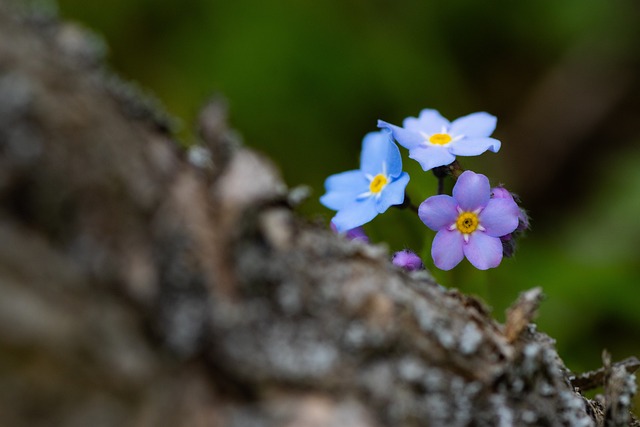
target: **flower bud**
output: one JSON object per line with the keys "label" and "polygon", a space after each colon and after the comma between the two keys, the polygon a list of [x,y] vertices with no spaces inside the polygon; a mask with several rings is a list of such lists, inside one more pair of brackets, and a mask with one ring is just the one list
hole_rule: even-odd
{"label": "flower bud", "polygon": [[407,271],[414,271],[424,269],[423,263],[421,259],[417,254],[412,251],[406,249],[401,251],[396,252],[392,257],[392,262],[393,264],[406,270]]}
{"label": "flower bud", "polygon": [[369,239],[365,232],[363,227],[361,226],[345,231],[347,232],[340,233],[333,222],[331,221],[330,226],[333,231],[344,236],[349,240],[356,240],[365,243],[369,243]]}
{"label": "flower bud", "polygon": [[[529,217],[525,210],[519,207],[518,220],[518,227],[513,232],[501,237],[500,238],[503,248],[503,255],[508,258],[514,254],[516,247],[516,241],[524,232],[530,228]],[[498,199],[510,199],[517,203],[520,202],[519,198],[515,195],[507,190],[503,187],[496,187],[491,190],[491,197]]]}
{"label": "flower bud", "polygon": [[510,199],[514,199],[513,195],[507,190],[503,187],[494,187],[491,191],[491,197],[494,198],[499,199],[503,198]]}

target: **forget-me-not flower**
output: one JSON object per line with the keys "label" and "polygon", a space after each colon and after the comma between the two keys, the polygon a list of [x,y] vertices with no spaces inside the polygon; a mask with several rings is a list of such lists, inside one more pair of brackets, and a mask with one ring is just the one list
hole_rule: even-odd
{"label": "forget-me-not flower", "polygon": [[399,149],[392,141],[388,132],[379,131],[370,133],[364,136],[360,160],[360,169],[348,171],[330,176],[326,179],[325,184],[326,193],[320,198],[320,202],[325,206],[338,212],[331,221],[339,232],[344,232],[367,223],[380,213],[384,213],[390,206],[404,203],[405,189],[409,180],[408,174],[402,171],[402,162]]}
{"label": "forget-me-not flower", "polygon": [[518,227],[520,210],[513,198],[491,198],[491,188],[487,176],[469,171],[465,171],[459,177],[453,189],[453,196],[437,195],[426,199],[419,207],[419,217],[428,227],[437,232],[432,245],[432,255],[435,265],[442,270],[450,270],[466,257],[474,267],[483,270],[499,266],[503,256],[503,247],[501,237],[513,232]]}
{"label": "forget-me-not flower", "polygon": [[451,164],[457,156],[475,156],[483,153],[488,150],[496,153],[500,148],[502,142],[490,137],[496,126],[497,118],[485,112],[473,113],[450,122],[437,111],[432,109],[423,109],[418,118],[408,117],[403,122],[403,128],[378,120],[378,127],[388,129],[398,143],[409,150],[409,157],[419,162],[425,171],[437,167]]}
{"label": "forget-me-not flower", "polygon": [[407,249],[405,249],[394,253],[392,257],[392,263],[397,266],[407,271],[413,271],[420,270],[424,269],[424,265],[420,257],[414,252]]}

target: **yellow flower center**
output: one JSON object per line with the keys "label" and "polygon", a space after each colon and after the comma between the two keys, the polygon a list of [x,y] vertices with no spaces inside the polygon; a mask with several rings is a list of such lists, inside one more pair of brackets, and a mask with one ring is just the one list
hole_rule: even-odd
{"label": "yellow flower center", "polygon": [[479,224],[478,218],[476,214],[472,212],[463,212],[459,214],[456,223],[456,227],[461,233],[465,234],[469,234],[473,232],[478,228]]}
{"label": "yellow flower center", "polygon": [[374,194],[376,194],[382,191],[382,189],[386,186],[387,182],[387,178],[386,176],[382,174],[378,174],[371,180],[370,185],[370,192]]}
{"label": "yellow flower center", "polygon": [[438,133],[430,136],[429,140],[432,144],[441,145],[445,145],[451,142],[452,138],[449,134],[442,133]]}

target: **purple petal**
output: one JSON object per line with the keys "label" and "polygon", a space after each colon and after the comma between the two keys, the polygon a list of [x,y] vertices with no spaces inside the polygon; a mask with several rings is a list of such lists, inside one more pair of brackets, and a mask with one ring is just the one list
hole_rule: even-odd
{"label": "purple petal", "polygon": [[458,204],[464,211],[473,211],[486,205],[489,201],[490,197],[490,186],[488,178],[481,174],[477,174],[471,171],[467,170],[460,175],[453,189],[452,193]]}
{"label": "purple petal", "polygon": [[491,197],[494,198],[498,199],[503,198],[514,200],[514,197],[506,188],[499,186],[491,189]]}
{"label": "purple petal", "polygon": [[332,220],[338,232],[345,232],[349,230],[365,224],[371,221],[378,213],[376,209],[374,197],[370,197],[363,200],[357,201],[339,210]]}
{"label": "purple petal", "polygon": [[424,171],[427,171],[436,167],[450,164],[455,160],[455,156],[450,153],[447,149],[443,147],[430,146],[422,147],[417,147],[410,150],[409,157],[419,162]]}
{"label": "purple petal", "polygon": [[360,159],[361,169],[365,174],[369,174],[373,176],[385,172],[389,175],[396,176],[402,172],[402,164],[400,152],[396,145],[392,141],[389,132],[381,131],[379,132],[372,132],[365,135]]}
{"label": "purple petal", "polygon": [[363,174],[360,170],[353,170],[329,176],[325,181],[326,194],[320,198],[320,202],[329,209],[338,210],[353,202],[359,194],[369,191],[369,184]]}
{"label": "purple petal", "polygon": [[367,235],[362,226],[352,229],[347,231],[345,237],[350,240],[357,240],[365,243],[369,243],[369,239]]}
{"label": "purple petal", "polygon": [[517,231],[521,231],[528,230],[530,227],[530,221],[529,217],[527,213],[524,209],[520,208],[519,209],[519,214],[518,216],[519,220],[519,224],[516,230]]}
{"label": "purple petal", "polygon": [[378,120],[378,127],[390,131],[394,139],[402,146],[408,149],[411,149],[420,145],[424,142],[425,138],[423,136],[416,132],[406,130],[403,128],[390,124],[381,120]]}
{"label": "purple petal", "polygon": [[427,198],[419,207],[418,215],[425,225],[427,225],[432,230],[437,231],[448,227],[455,222],[458,215],[457,209],[457,203],[453,197],[446,195],[438,195]]}
{"label": "purple petal", "polygon": [[492,237],[482,232],[476,231],[470,235],[469,240],[463,247],[464,254],[473,266],[481,270],[497,267],[500,263],[503,256],[503,248],[501,240],[496,237]]}
{"label": "purple petal", "polygon": [[496,117],[485,112],[477,112],[458,118],[451,123],[450,130],[451,134],[455,136],[459,135],[463,135],[470,138],[477,137],[489,137],[495,129],[497,121]]}
{"label": "purple petal", "polygon": [[474,156],[479,155],[488,150],[494,152],[498,152],[501,146],[501,142],[493,138],[464,138],[454,142],[449,145],[449,149],[452,154],[463,156]]}
{"label": "purple petal", "polygon": [[520,210],[516,203],[512,199],[502,198],[497,199],[495,198],[490,200],[486,206],[479,215],[479,222],[485,229],[487,235],[495,237],[500,237],[513,232],[518,227]]}
{"label": "purple petal", "polygon": [[390,206],[402,204],[405,196],[405,189],[409,181],[409,175],[404,171],[400,176],[400,177],[387,184],[377,200],[376,207],[378,213],[384,213]]}
{"label": "purple petal", "polygon": [[330,223],[330,228],[335,232],[345,236],[349,240],[357,240],[365,243],[369,243],[369,239],[363,227],[362,226],[351,229],[343,233],[338,232],[338,230],[332,220]]}
{"label": "purple petal", "polygon": [[464,243],[463,237],[461,233],[457,231],[451,231],[444,229],[438,232],[434,239],[431,252],[434,263],[439,269],[445,270],[449,270],[456,266],[464,257],[463,247]]}
{"label": "purple petal", "polygon": [[414,271],[424,269],[424,266],[422,261],[418,255],[414,252],[406,249],[405,250],[399,251],[395,253],[392,258],[392,263],[397,266],[402,268],[408,271]]}

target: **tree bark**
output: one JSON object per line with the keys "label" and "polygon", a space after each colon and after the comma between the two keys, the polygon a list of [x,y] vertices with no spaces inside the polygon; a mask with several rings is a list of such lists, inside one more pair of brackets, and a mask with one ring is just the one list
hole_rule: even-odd
{"label": "tree bark", "polygon": [[[96,37],[77,27],[43,16],[19,12],[0,0],[0,418],[6,426],[497,426],[524,425],[571,426],[619,426],[636,423],[629,413],[638,363],[635,358],[616,364],[605,357],[601,371],[579,376],[568,371],[554,349],[554,342],[531,323],[541,298],[540,288],[525,292],[509,311],[505,326],[496,322],[479,300],[439,286],[426,271],[408,274],[392,266],[383,247],[346,241],[320,225],[311,223],[295,215],[296,192],[289,192],[271,162],[238,143],[226,125],[224,103],[215,100],[203,109],[200,124],[202,146],[187,153],[171,138],[171,121],[149,97],[105,70]],[[604,387],[603,396],[593,400],[583,397],[581,388]]]}

